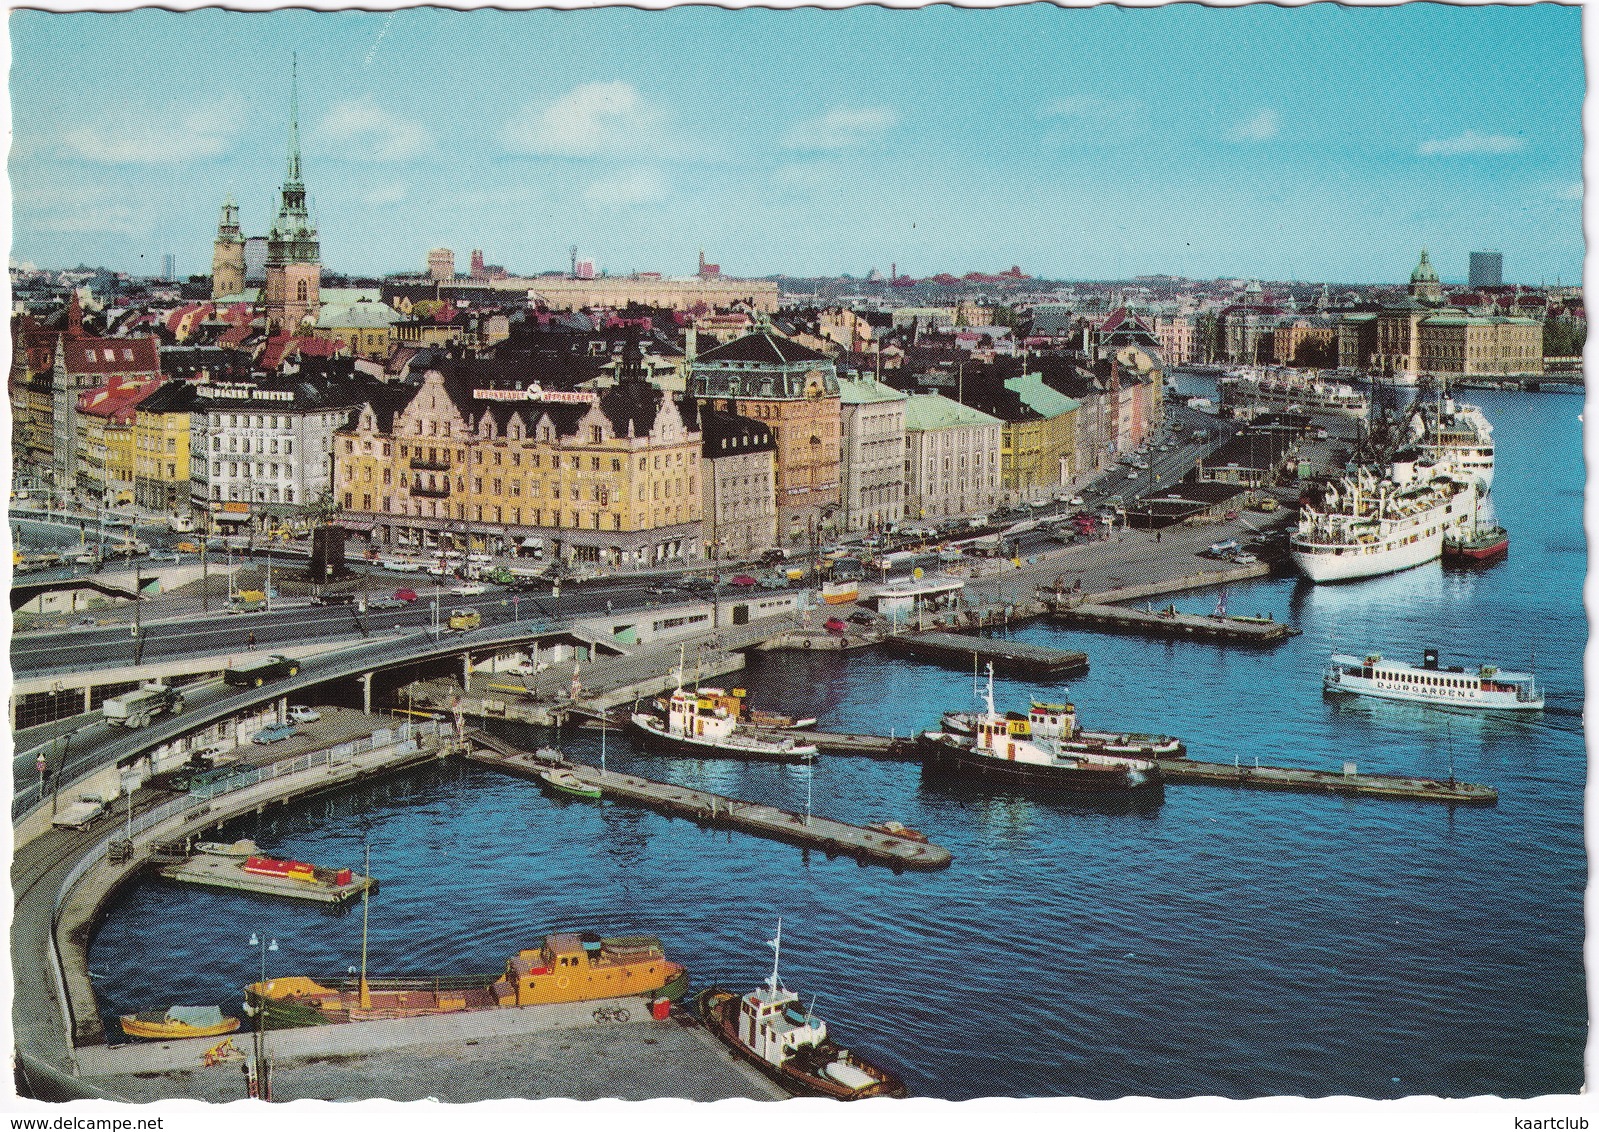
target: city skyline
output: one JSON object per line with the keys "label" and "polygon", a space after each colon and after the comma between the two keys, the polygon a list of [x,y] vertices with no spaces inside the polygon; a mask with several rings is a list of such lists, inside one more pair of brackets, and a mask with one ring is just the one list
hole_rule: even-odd
{"label": "city skyline", "polygon": [[[206,272],[222,197],[234,194],[246,234],[265,234],[285,170],[290,54],[299,52],[304,172],[329,269],[361,274],[422,270],[429,248],[476,249],[516,273],[564,269],[572,244],[605,271],[691,274],[700,247],[730,275],[936,274],[1020,268],[1044,279],[1108,279],[1150,274],[1371,282],[1402,280],[1423,245],[1446,280],[1466,280],[1468,253],[1490,246],[1505,253],[1506,283],[1581,281],[1581,9],[1556,6],[1204,9],[1186,5],[1159,9],[1077,9],[768,11],[707,9],[504,12],[13,13],[13,258],[57,266],[83,262],[154,276],[171,253],[179,277]],[[94,83],[60,84],[88,49],[97,60]]]}

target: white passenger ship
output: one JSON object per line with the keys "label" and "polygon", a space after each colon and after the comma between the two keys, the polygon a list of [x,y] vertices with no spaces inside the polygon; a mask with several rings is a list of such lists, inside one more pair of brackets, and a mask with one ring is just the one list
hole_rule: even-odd
{"label": "white passenger ship", "polygon": [[1232,371],[1217,381],[1222,406],[1256,406],[1284,411],[1362,419],[1367,417],[1370,405],[1368,397],[1347,384],[1332,382],[1291,370],[1248,368]]}
{"label": "white passenger ship", "polygon": [[1432,458],[1441,471],[1454,473],[1473,480],[1479,493],[1485,496],[1491,490],[1494,474],[1494,450],[1491,424],[1478,406],[1457,402],[1446,392],[1436,401],[1421,402],[1416,405],[1410,424],[1412,437],[1424,454]]}
{"label": "white passenger ship", "polygon": [[1487,663],[1472,672],[1460,667],[1439,668],[1437,649],[1427,649],[1420,667],[1373,654],[1360,658],[1335,653],[1324,672],[1323,685],[1326,693],[1367,695],[1390,699],[1467,708],[1532,710],[1544,707],[1544,692],[1537,687],[1533,674],[1503,671]]}
{"label": "white passenger ship", "polygon": [[1313,582],[1333,582],[1368,577],[1410,568],[1440,558],[1445,535],[1472,524],[1477,496],[1471,483],[1437,471],[1431,466],[1402,460],[1393,463],[1388,477],[1380,480],[1368,469],[1323,485],[1316,496],[1301,502],[1298,526],[1289,541],[1290,556],[1297,568]]}

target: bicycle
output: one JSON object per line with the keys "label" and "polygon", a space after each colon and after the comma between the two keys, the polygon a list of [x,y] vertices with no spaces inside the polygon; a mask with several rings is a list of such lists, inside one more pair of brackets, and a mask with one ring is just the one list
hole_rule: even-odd
{"label": "bicycle", "polygon": [[596,1023],[611,1022],[626,1023],[630,1018],[630,1013],[625,1007],[600,1007],[593,1010],[593,1017]]}

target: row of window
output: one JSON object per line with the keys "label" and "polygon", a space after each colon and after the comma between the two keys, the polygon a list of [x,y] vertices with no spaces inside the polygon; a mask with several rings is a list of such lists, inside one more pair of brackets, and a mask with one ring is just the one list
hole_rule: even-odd
{"label": "row of window", "polygon": [[[243,453],[292,455],[294,450],[294,440],[286,438],[282,440],[246,436],[241,438],[230,434],[227,438],[227,452],[232,453],[239,452]],[[212,453],[220,453],[222,449],[222,436],[212,435]],[[170,440],[168,451],[173,451]]]}

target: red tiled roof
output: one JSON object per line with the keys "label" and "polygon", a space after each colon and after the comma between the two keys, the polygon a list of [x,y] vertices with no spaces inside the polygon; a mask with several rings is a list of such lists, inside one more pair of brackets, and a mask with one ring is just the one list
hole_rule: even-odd
{"label": "red tiled roof", "polygon": [[67,371],[76,374],[106,374],[136,372],[159,373],[159,363],[156,339],[151,337],[120,339],[94,338],[64,339],[65,363]]}
{"label": "red tiled roof", "polygon": [[123,424],[131,423],[134,418],[138,404],[156,391],[162,382],[158,380],[126,385],[118,383],[86,391],[79,396],[79,412],[89,415],[103,417],[112,423]]}
{"label": "red tiled roof", "polygon": [[345,349],[346,343],[339,339],[300,338],[293,340],[293,347],[290,352],[305,357],[331,358],[337,355]]}

